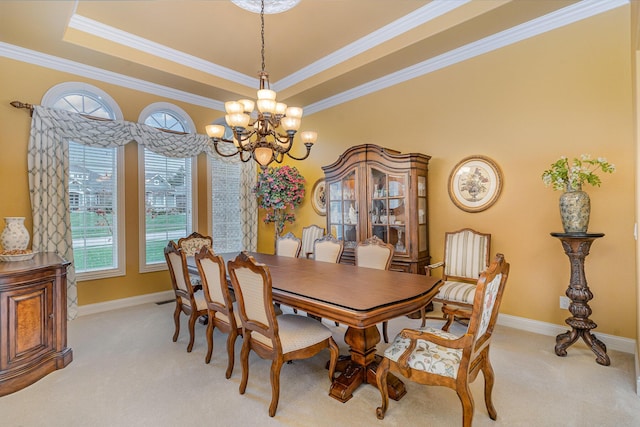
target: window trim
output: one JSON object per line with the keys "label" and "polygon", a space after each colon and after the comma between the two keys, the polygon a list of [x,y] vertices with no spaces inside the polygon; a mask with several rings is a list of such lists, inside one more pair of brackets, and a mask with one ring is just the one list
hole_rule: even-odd
{"label": "window trim", "polygon": [[[124,146],[115,149],[117,169],[117,195],[116,202],[118,207],[116,216],[118,225],[116,232],[117,246],[117,267],[100,270],[96,270],[85,272],[76,271],[76,279],[78,282],[124,276],[126,275],[126,261],[125,222],[126,218],[125,211],[124,181],[125,173],[125,165]],[[41,105],[49,107],[61,98],[67,95],[76,94],[82,94],[95,97],[102,101],[111,111],[115,115],[114,119],[119,120],[123,119],[122,111],[117,103],[111,96],[101,89],[91,84],[80,82],[63,82],[52,87],[42,96]]]}

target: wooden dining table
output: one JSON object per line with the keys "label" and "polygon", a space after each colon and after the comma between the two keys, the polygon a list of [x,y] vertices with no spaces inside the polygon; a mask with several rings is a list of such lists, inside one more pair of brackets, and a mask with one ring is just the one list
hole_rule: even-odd
{"label": "wooden dining table", "polygon": [[[380,340],[377,324],[404,315],[414,312],[427,305],[437,293],[441,284],[441,279],[416,274],[367,268],[259,253],[249,253],[259,262],[268,266],[272,278],[273,298],[274,302],[304,311],[310,314],[347,325],[344,340],[349,347],[349,355],[340,359],[337,369],[340,375],[335,378],[330,388],[330,396],[342,402],[349,401],[354,390],[364,383],[376,385],[375,371],[382,356],[376,354],[376,347]],[[404,384],[390,373],[387,379],[390,399],[398,400],[407,393]],[[235,258],[238,253],[223,253],[225,262]]]}

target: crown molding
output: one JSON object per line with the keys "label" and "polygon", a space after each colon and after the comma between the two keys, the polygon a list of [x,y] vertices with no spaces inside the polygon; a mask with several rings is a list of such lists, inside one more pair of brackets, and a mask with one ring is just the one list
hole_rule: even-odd
{"label": "crown molding", "polygon": [[273,84],[274,90],[279,91],[283,90],[350,59],[385,42],[443,15],[469,2],[471,0],[435,0],[405,16],[338,50],[289,75]]}
{"label": "crown molding", "polygon": [[[407,81],[515,43],[628,4],[630,0],[584,0],[520,25],[466,45],[446,53],[353,88],[304,107],[307,116]],[[0,56],[101,81],[160,96],[224,112],[224,102],[181,91],[127,76],[39,52],[0,42]]]}
{"label": "crown molding", "polygon": [[235,71],[230,69],[149,40],[118,29],[113,27],[80,15],[74,14],[69,21],[69,27],[149,54],[176,63],[243,85],[250,87],[257,87],[259,83],[258,79]]}
{"label": "crown molding", "polygon": [[304,107],[306,115],[315,113],[381,90],[427,74],[518,42],[588,18],[624,5],[628,4],[630,0],[612,0],[604,2],[600,0],[585,0],[509,29],[468,44],[430,59],[353,88]]}
{"label": "crown molding", "polygon": [[143,92],[152,94],[224,112],[224,102],[189,93],[128,76],[79,63],[6,43],[0,41],[0,56],[19,61],[96,80]]}

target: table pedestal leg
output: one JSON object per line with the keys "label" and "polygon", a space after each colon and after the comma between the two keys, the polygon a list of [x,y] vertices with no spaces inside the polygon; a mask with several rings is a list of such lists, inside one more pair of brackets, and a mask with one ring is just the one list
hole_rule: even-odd
{"label": "table pedestal leg", "polygon": [[595,335],[590,333],[590,330],[595,328],[597,325],[589,319],[577,319],[572,317],[566,320],[566,323],[572,326],[572,330],[561,334],[556,337],[555,353],[559,356],[563,357],[567,355],[566,349],[580,338],[586,343],[597,356],[596,363],[606,366],[610,366],[610,361],[609,357],[606,353],[606,345],[601,341],[597,339]]}
{"label": "table pedestal leg", "polygon": [[[342,402],[348,401],[352,396],[353,391],[363,383],[376,384],[376,369],[382,357],[375,354],[377,344],[380,340],[380,335],[376,325],[365,329],[360,329],[349,327],[345,335],[345,342],[350,345],[350,356],[341,357],[335,370],[341,374],[332,382],[329,395]],[[397,401],[407,393],[403,383],[390,373],[387,378],[389,397]]]}

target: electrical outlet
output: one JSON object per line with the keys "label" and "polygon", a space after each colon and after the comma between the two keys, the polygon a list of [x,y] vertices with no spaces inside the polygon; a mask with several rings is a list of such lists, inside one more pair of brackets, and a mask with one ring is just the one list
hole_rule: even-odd
{"label": "electrical outlet", "polygon": [[559,304],[561,309],[568,309],[570,304],[570,300],[568,297],[564,296],[560,296],[559,299]]}

